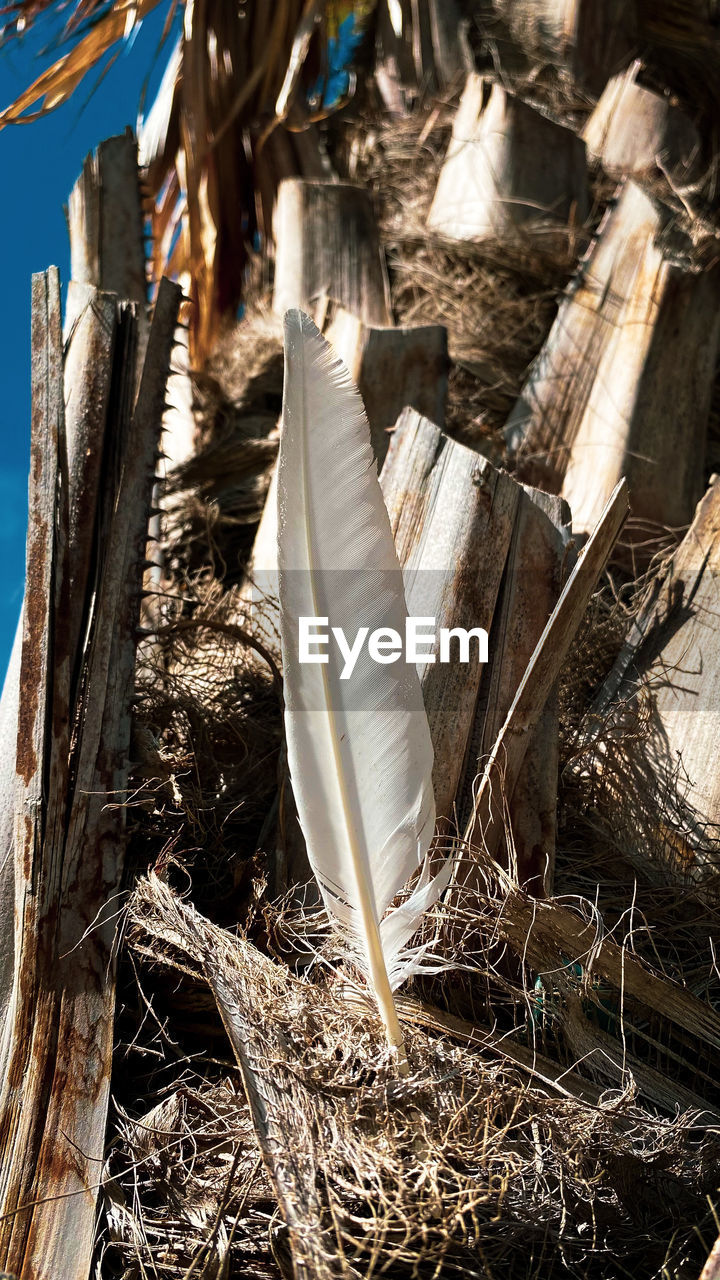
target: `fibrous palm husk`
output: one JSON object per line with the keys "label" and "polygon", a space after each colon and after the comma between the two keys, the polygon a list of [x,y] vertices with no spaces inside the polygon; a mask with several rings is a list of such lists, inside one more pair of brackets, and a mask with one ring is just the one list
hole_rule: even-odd
{"label": "fibrous palm husk", "polygon": [[[614,667],[597,698],[590,723],[591,743],[593,719],[601,731],[601,748],[592,764],[585,753],[578,767],[589,768],[596,790],[596,803],[600,809],[612,804],[615,795],[630,858],[659,880],[699,886],[711,898],[718,896],[720,805],[715,771],[707,766],[715,750],[717,731],[717,618],[720,605],[718,546],[720,490],[716,479],[700,503],[688,533],[650,585]],[[621,732],[621,725],[636,726],[636,741],[628,731],[628,748],[613,760],[602,737]]]}
{"label": "fibrous palm husk", "polygon": [[[473,647],[467,666],[461,661],[458,648],[451,648],[451,662],[440,664],[435,640],[430,657],[418,667],[435,753],[433,780],[438,815],[443,819],[468,820],[475,778],[499,731],[526,666],[556,602],[569,534],[568,513],[561,502],[524,488],[477,453],[445,436],[436,425],[408,408],[399,418],[380,478],[404,578],[407,603],[410,616],[435,618],[435,628],[484,627],[489,634],[489,661],[481,666]],[[520,883],[540,892],[551,884],[557,789],[557,711],[550,694],[546,713],[528,749],[528,766],[521,771],[517,806],[510,801],[509,824],[513,834],[508,843]]]}
{"label": "fibrous palm husk", "polygon": [[[712,1185],[718,1157],[709,1115],[687,1114],[678,1121],[661,1121],[626,1090],[599,1095],[573,1071],[559,1072],[546,1057],[504,1051],[502,1035],[443,1016],[412,1000],[400,1002],[413,1072],[407,1085],[394,1079],[380,1029],[360,993],[348,1002],[347,985],[353,978],[294,977],[282,962],[268,960],[249,941],[214,928],[154,877],[140,885],[131,908],[131,943],[140,960],[181,969],[210,985],[234,1048],[248,1102],[237,1100],[237,1121],[230,1119],[231,1097],[222,1097],[225,1131],[241,1150],[242,1183],[214,1194],[220,1220],[229,1227],[239,1192],[247,1204],[230,1254],[231,1266],[250,1266],[258,1247],[248,1229],[268,1196],[266,1180],[248,1181],[248,1115],[285,1224],[296,1275],[403,1275],[521,1275],[591,1277],[618,1277],[642,1265],[645,1275],[682,1274],[684,1266],[700,1269],[705,1253],[692,1228],[712,1221],[700,1188]],[[153,1239],[141,1230],[148,1192],[135,1196],[136,1236],[120,1242],[125,1259],[152,1259]],[[574,979],[560,977],[546,989],[541,1017],[551,1020],[572,997]],[[483,969],[482,949],[471,951],[468,934],[460,963],[467,972]],[[574,1000],[598,998],[588,973]],[[462,919],[462,897],[435,911]],[[282,1275],[292,1273],[282,1249],[274,1249]],[[290,943],[293,922],[275,921]],[[492,877],[488,878],[488,926],[492,912]],[[195,1177],[205,1163],[200,1153]]]}

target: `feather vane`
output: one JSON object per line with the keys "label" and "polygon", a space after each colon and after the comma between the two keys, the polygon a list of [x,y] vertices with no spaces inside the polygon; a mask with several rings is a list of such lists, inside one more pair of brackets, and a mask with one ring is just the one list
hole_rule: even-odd
{"label": "feather vane", "polygon": [[[326,617],[328,631],[340,627],[351,644],[360,627],[389,627],[404,635],[406,611],[401,572],[371,450],[369,428],[362,401],[345,367],[308,317],[296,309],[285,316],[285,384],[278,478],[278,553],[281,638],[285,684],[285,716],[288,758],[298,813],[312,867],[328,911],[345,934],[376,995],[392,1044],[402,1045],[391,991],[422,965],[423,951],[407,947],[422,917],[448,881],[449,866],[432,878],[426,856],[434,832],[435,808],[432,787],[433,750],[416,667],[403,661],[379,665],[364,645],[349,679],[341,679],[344,661],[331,643],[324,665],[299,662],[299,617]],[[414,891],[398,907],[390,905],[420,865],[424,867]]]}

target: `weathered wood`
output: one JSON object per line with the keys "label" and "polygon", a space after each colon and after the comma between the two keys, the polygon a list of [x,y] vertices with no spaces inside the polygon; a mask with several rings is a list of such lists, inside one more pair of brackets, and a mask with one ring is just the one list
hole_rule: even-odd
{"label": "weathered wood", "polygon": [[487,760],[466,828],[465,837],[469,844],[482,830],[483,842],[491,853],[497,848],[503,829],[505,806],[511,800],[531,737],[530,731],[536,726],[558,677],[564,660],[583,617],[590,598],[628,514],[627,486],[622,480],[613,494],[593,534],[580,556],[544,629],[520,683],[503,725]]}
{"label": "weathered wood", "polygon": [[96,505],[102,465],[102,445],[105,435],[110,401],[118,317],[118,304],[115,295],[100,292],[90,286],[79,286],[71,282],[68,291],[68,308],[75,316],[67,337],[64,372],[66,429],[68,460],[69,523],[68,529],[70,589],[73,606],[69,620],[70,631],[69,644],[71,654],[80,652],[81,638],[80,631],[87,616],[86,592],[96,584],[89,582],[90,567],[96,535]]}
{"label": "weathered wood", "polygon": [[[147,289],[138,145],[130,129],[125,134],[103,141],[96,151],[87,157],[82,172],[69,197],[68,210],[72,278],[68,291],[65,324],[66,338],[72,334],[78,320],[85,314],[88,304],[88,287],[104,291],[135,304],[137,320],[138,376],[142,366],[148,331]],[[195,426],[192,410],[192,390],[189,372],[188,333],[186,328],[177,327],[173,352],[173,365],[164,424],[164,451],[172,464],[178,465],[191,454],[195,443]],[[145,141],[145,161],[152,164],[153,126]],[[153,517],[151,536],[158,537],[159,518]],[[156,492],[154,506],[164,501]],[[164,79],[160,97],[168,89]]]}
{"label": "weathered wood", "polygon": [[666,97],[638,83],[641,65],[637,60],[623,73],[610,79],[582,134],[589,155],[600,161],[608,174],[629,175],[653,172],[661,161],[664,169],[687,182],[700,155],[700,137],[692,122]]}
{"label": "weathered wood", "polygon": [[[0,1102],[0,1265],[21,1273],[12,1250],[12,1236],[23,1235],[22,1215],[14,1216],[20,1202],[31,1197],[32,1178],[23,1186],[22,1167],[34,1172],[45,1116],[45,1097],[21,1097],[29,1080],[44,1092],[42,1076],[31,1055],[33,1020],[43,1023],[43,984],[36,981],[44,923],[56,887],[43,858],[43,846],[52,846],[61,836],[68,777],[68,717],[70,656],[67,647],[68,570],[67,557],[67,470],[63,391],[61,312],[58,271],[32,276],[32,419],[25,599],[23,604],[16,748],[15,830],[14,834],[15,922],[13,987],[4,1030],[3,1063],[5,1067]],[[37,1100],[40,1113],[33,1116],[31,1106]]]}
{"label": "weathered wood", "polygon": [[554,492],[560,491],[571,447],[584,414],[600,360],[621,321],[645,257],[652,251],[661,226],[658,206],[633,182],[627,182],[603,219],[596,238],[571,285],[544,346],[534,364],[522,392],[509,417],[505,432],[506,443],[523,480]]}
{"label": "weathered wood", "polygon": [[[86,1280],[90,1268],[99,1172],[102,1166],[112,1051],[114,995],[113,939],[124,852],[124,809],[108,805],[108,796],[121,796],[126,791],[137,621],[150,499],[179,290],[165,281],[159,292],[132,423],[119,424],[96,498],[100,528],[93,572],[98,585],[72,744],[68,742],[70,656],[68,649],[69,575],[63,546],[68,527],[67,494],[64,436],[59,290],[47,324],[34,323],[32,476],[17,761],[22,803],[16,833],[16,966],[6,1073],[0,1096],[0,1264],[20,1277],[61,1275],[71,1280]],[[131,361],[125,371],[126,389],[119,401],[129,410],[136,375]],[[36,314],[44,316],[45,276],[35,282]]]}
{"label": "weathered wood", "polygon": [[508,92],[501,86],[473,72],[468,78],[454,122],[453,133],[427,221],[428,228],[451,239],[476,240],[512,235],[520,229],[571,222],[581,225],[588,211],[588,191],[584,143],[570,130],[560,126]]}
{"label": "weathered wood", "polygon": [[571,446],[561,492],[571,507],[575,533],[589,533],[621,476],[628,480],[632,516],[639,522],[638,542],[647,538],[646,526],[675,528],[687,525],[702,493],[705,445],[720,339],[720,271],[717,267],[695,274],[669,262],[657,245],[648,244],[623,312],[600,359],[587,404]]}
{"label": "weathered wood", "polygon": [[446,329],[439,325],[398,328],[370,327],[349,312],[341,309],[334,315],[325,335],[344,362],[363,399],[370,426],[371,440],[379,466],[383,463],[389,443],[389,435],[404,407],[408,406],[440,426],[444,426],[449,364]]}
{"label": "weathered wood", "polygon": [[565,496],[572,510],[574,530],[588,533],[621,475],[628,479],[633,516],[646,525],[678,526],[688,523],[701,490],[705,440],[720,333],[720,275],[716,268],[696,274],[669,260],[660,241],[661,211],[631,180],[603,223],[598,239],[564,303],[507,426],[505,436],[522,478]]}
{"label": "weathered wood", "polygon": [[577,434],[602,355],[619,325],[643,260],[661,230],[658,206],[633,182],[627,182],[603,219],[596,238],[575,276],[541,351],[505,426],[505,441],[523,479],[553,493],[559,492],[568,466],[569,450]]}
{"label": "weathered wood", "polygon": [[[71,279],[78,284],[87,284],[138,304],[142,342],[144,337],[145,309],[147,300],[142,207],[138,170],[138,148],[132,132],[129,128],[124,134],[107,140],[86,158],[82,173],[70,195],[68,205],[68,220],[71,254]],[[69,306],[65,321],[69,327],[76,317]]]}
{"label": "weathered wood", "polygon": [[[75,656],[80,652],[81,630],[87,620],[90,561],[97,532],[95,504],[102,460],[101,443],[104,437],[110,394],[117,325],[115,297],[70,283],[69,305],[76,317],[66,341],[64,384],[66,389],[65,422],[68,468],[67,483],[68,505],[67,549],[69,593],[73,604],[66,619],[68,653]],[[0,1028],[3,1024],[12,982],[14,946],[14,877],[15,749],[17,740],[22,631],[19,627],[5,682],[0,713],[0,739],[3,745],[2,774],[0,781],[0,957]],[[73,678],[78,671],[70,671],[70,702],[73,698]]]}
{"label": "weathered wood", "polygon": [[635,6],[628,5],[625,0],[495,0],[494,6],[507,22],[511,32],[520,45],[533,55],[543,54],[556,64],[566,68],[578,84],[596,94],[601,92],[609,76],[625,65],[632,54],[636,41],[636,23]]}
{"label": "weathered wood", "polygon": [[273,234],[277,245],[273,310],[281,316],[288,308],[300,307],[321,322],[327,299],[335,301],[370,325],[384,326],[392,323],[385,261],[378,237],[371,196],[367,189],[349,184],[287,178],[279,186]]}
{"label": "weathered wood", "polygon": [[617,752],[621,749],[623,724],[631,728],[640,702],[647,707],[644,732],[636,748],[626,748],[620,778],[600,763],[604,780],[603,797],[611,807],[615,830],[620,832],[629,856],[650,878],[670,879],[718,891],[718,851],[720,832],[720,772],[716,766],[720,719],[720,480],[716,479],[698,506],[692,526],[631,626],[628,638],[593,708],[592,722],[601,723],[610,715],[619,733]]}
{"label": "weathered wood", "polygon": [[412,0],[380,0],[375,18],[376,48],[375,78],[386,108],[395,114],[405,114],[419,94],[445,89],[473,63],[456,0],[428,0],[420,6]]}
{"label": "weathered wood", "polygon": [[[460,823],[466,822],[472,808],[473,784],[497,738],[536,645],[560,595],[563,572],[570,557],[570,512],[562,500],[525,487],[520,493],[514,527],[489,639],[489,661],[481,679],[480,693],[461,786]],[[502,851],[493,849],[504,865],[511,867],[515,882],[536,897],[552,893],[555,849],[559,739],[557,688],[553,688],[535,726],[506,811],[512,835]],[[476,829],[471,841],[478,844],[482,833]]]}
{"label": "weathered wood", "polygon": [[[507,474],[496,470],[485,458],[445,436],[436,425],[409,409],[400,416],[380,478],[404,580],[408,612],[411,616],[433,618],[438,632],[441,627],[490,628],[518,507],[519,488]],[[452,662],[440,664],[435,646],[429,649],[429,658],[418,667],[435,754],[433,782],[438,817],[452,819],[467,743],[473,721],[482,671],[475,640],[468,664],[460,663],[457,645],[451,652]]]}
{"label": "weathered wood", "polygon": [[4,1075],[5,1068],[4,1053],[5,1049],[4,1032],[6,1017],[12,994],[14,967],[14,904],[15,900],[14,835],[16,799],[16,748],[19,704],[20,670],[23,627],[21,614],[17,628],[0,700],[0,1080]]}

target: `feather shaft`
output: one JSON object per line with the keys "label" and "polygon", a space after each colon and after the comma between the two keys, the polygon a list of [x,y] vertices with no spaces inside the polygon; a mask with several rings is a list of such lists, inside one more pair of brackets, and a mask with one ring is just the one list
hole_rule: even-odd
{"label": "feather shaft", "polygon": [[[374,992],[390,1043],[399,1054],[401,1070],[407,1070],[402,1034],[391,992],[422,965],[423,952],[408,945],[424,914],[447,882],[449,866],[431,880],[426,858],[434,830],[435,810],[432,788],[433,750],[416,667],[403,661],[378,663],[360,646],[351,673],[343,672],[344,661],[333,647],[316,662],[300,661],[299,619],[319,618],[348,637],[383,626],[404,633],[406,610],[401,572],[370,446],[370,431],[360,397],[344,366],[307,316],[295,309],[285,317],[285,382],[278,480],[278,547],[280,626],[285,684],[285,719],[290,775],[310,861],[328,912],[349,943]],[[392,902],[420,866],[424,869],[415,888],[399,907]]]}

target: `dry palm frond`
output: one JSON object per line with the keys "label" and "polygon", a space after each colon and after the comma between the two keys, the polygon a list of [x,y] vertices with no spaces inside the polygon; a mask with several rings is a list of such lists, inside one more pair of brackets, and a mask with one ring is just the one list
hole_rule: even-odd
{"label": "dry palm frond", "polygon": [[[194,304],[191,323],[191,354],[197,367],[211,353],[224,321],[234,319],[245,292],[252,253],[272,245],[272,215],[278,184],[285,177],[321,178],[334,176],[314,123],[341,107],[356,84],[355,72],[337,71],[340,27],[352,19],[354,30],[342,56],[350,57],[378,7],[377,60],[383,66],[392,60],[394,47],[388,33],[387,0],[281,0],[275,5],[259,0],[230,5],[221,0],[75,0],[62,37],[73,44],[0,115],[0,126],[33,120],[66,102],[87,74],[107,56],[115,56],[151,11],[161,5],[166,12],[163,41],[173,41],[156,99],[139,130],[153,236],[152,280],[168,273],[181,280]],[[413,95],[439,83],[458,66],[451,24],[443,24],[443,54],[429,41],[426,8],[403,3],[400,21],[402,49],[415,50]],[[0,37],[6,40],[39,20],[66,7],[67,0],[16,0],[0,12],[7,18]]]}
{"label": "dry palm frond", "polygon": [[[314,116],[323,115],[322,99],[328,73],[328,39],[342,8],[331,0],[284,0],[273,7],[261,0],[230,6],[223,0],[184,0],[181,30],[171,53],[155,104],[141,130],[141,151],[146,170],[154,239],[153,280],[165,272],[185,281],[193,302],[192,353],[197,363],[209,354],[223,319],[234,316],[243,295],[249,256],[259,239],[270,239],[272,206],[278,182],[285,176],[321,176],[328,171],[312,123],[311,96],[320,100]],[[166,36],[172,31],[178,0],[112,0],[78,0],[63,34],[75,44],[0,114],[0,126],[31,120],[63,104],[104,56],[130,38],[143,19],[162,2],[167,11]],[[6,10],[5,40],[62,4],[20,0]],[[367,16],[368,4],[356,5],[360,17]]]}

